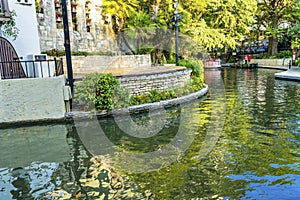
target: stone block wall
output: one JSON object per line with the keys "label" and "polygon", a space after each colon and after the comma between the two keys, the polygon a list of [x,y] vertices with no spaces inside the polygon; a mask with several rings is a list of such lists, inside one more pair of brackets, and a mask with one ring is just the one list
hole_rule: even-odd
{"label": "stone block wall", "polygon": [[[102,18],[102,0],[71,0],[67,2],[67,9],[69,25],[70,39],[70,44],[72,52],[111,52],[116,53],[118,52],[118,48],[114,38],[114,33],[108,20]],[[62,17],[61,4],[61,0],[40,0],[38,5],[37,16],[39,34],[41,51],[43,51],[54,49],[64,50],[64,37]]]}
{"label": "stone block wall", "polygon": [[153,74],[137,75],[125,77],[118,77],[118,78],[121,82],[123,86],[129,89],[131,95],[139,95],[147,92],[151,90],[157,90],[161,91],[175,89],[173,88],[179,87],[183,87],[186,82],[190,79],[191,71],[192,70],[183,69],[185,70],[180,70],[161,73]]}
{"label": "stone block wall", "polygon": [[[150,55],[126,55],[122,56],[72,56],[72,66],[74,74],[79,73],[101,72],[105,70],[110,69],[132,68],[146,67],[150,67],[151,65],[151,59]],[[65,60],[64,59],[64,64],[65,68],[67,66]]]}
{"label": "stone block wall", "polygon": [[257,63],[262,66],[287,66],[289,65],[289,61],[292,59],[252,59],[251,62],[253,63]]}

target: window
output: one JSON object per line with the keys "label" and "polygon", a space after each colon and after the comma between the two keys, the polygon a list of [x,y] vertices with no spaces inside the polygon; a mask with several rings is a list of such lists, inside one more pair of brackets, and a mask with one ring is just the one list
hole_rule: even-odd
{"label": "window", "polygon": [[56,25],[58,29],[63,29],[63,25],[62,8],[61,1],[59,0],[54,0],[55,10],[56,21]]}

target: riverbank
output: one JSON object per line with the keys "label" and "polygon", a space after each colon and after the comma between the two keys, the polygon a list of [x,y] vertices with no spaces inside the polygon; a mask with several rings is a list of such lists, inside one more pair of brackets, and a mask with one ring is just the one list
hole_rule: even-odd
{"label": "riverbank", "polygon": [[[263,65],[258,65],[257,68],[271,69],[282,70],[283,70],[283,72],[279,72],[275,74],[275,78],[287,80],[298,81],[300,81],[300,67],[295,66],[289,67],[290,66],[285,66]],[[223,67],[230,67],[230,64],[224,64]]]}

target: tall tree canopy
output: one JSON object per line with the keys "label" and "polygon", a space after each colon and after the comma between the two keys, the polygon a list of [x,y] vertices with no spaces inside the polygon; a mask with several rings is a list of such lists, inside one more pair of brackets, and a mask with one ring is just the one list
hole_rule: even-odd
{"label": "tall tree canopy", "polygon": [[269,41],[268,48],[268,54],[273,55],[278,52],[278,40],[286,33],[288,28],[294,25],[298,17],[297,15],[298,11],[297,4],[298,0],[258,0],[258,9],[255,17],[256,23],[256,29],[264,32],[266,37]]}
{"label": "tall tree canopy", "polygon": [[[257,6],[257,0],[184,0],[179,0],[179,13],[182,17],[179,23],[179,30],[181,34],[189,38],[202,49],[209,50],[216,48],[221,48],[228,47],[235,48],[238,43],[242,40],[243,35],[247,34],[248,31],[253,22],[254,16]],[[125,31],[144,28],[151,26],[160,28],[160,30],[174,29],[174,13],[173,0],[103,0],[103,14],[110,14],[114,20],[112,21],[115,33],[119,33]],[[139,31],[140,36],[150,37],[151,36],[157,40],[159,38],[164,38],[164,34],[168,36],[168,33],[160,34],[140,34],[144,31]]]}

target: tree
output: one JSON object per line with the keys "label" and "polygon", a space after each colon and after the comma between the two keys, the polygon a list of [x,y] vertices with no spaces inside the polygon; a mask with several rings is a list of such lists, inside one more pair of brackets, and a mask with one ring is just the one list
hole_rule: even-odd
{"label": "tree", "polygon": [[[231,1],[221,0],[188,0],[179,2],[178,8],[181,19],[179,23],[179,30],[182,36],[180,38],[180,44],[185,44],[180,47],[182,52],[186,52],[187,49],[191,49],[195,52],[199,52],[205,50],[209,51],[215,48],[222,48],[229,47],[234,48],[237,44],[248,31],[248,27],[252,25],[253,21],[253,17],[256,10],[256,0],[235,0]],[[174,38],[170,33],[174,28],[174,13],[173,0],[143,0],[139,1],[133,0],[107,0],[103,2],[104,14],[111,14],[113,19],[117,19],[113,24],[115,33],[119,33],[125,30],[132,30],[136,28],[140,29],[143,24],[145,28],[151,26],[159,28],[160,33],[155,32],[147,35],[148,39],[152,35],[152,41],[159,41],[161,42],[153,45],[153,49],[157,49],[156,54],[166,53],[159,50],[170,48],[165,46],[171,43]],[[164,56],[157,56],[163,59]],[[135,52],[132,48],[131,52]]]}
{"label": "tree", "polygon": [[194,39],[208,50],[212,50],[214,48],[221,48],[228,47],[235,48],[236,45],[248,31],[248,27],[253,23],[253,15],[256,10],[256,0],[245,0],[241,1],[235,0],[231,1],[219,0],[199,1],[195,0],[191,0],[182,4],[190,14],[191,22],[187,25],[192,28],[190,31],[193,35]]}
{"label": "tree", "polygon": [[298,0],[297,3],[294,8],[295,11],[292,13],[296,21],[292,27],[290,28],[289,29],[287,34],[291,37],[291,48],[297,50],[297,57],[299,57],[300,52],[298,51],[300,48],[300,15],[299,9],[300,7],[300,1]]}
{"label": "tree", "polygon": [[256,29],[265,33],[265,35],[269,42],[268,47],[268,54],[273,55],[278,52],[278,41],[286,32],[288,27],[292,26],[295,22],[296,18],[296,10],[297,1],[293,0],[258,0],[258,8],[257,12],[255,16],[256,24]]}

